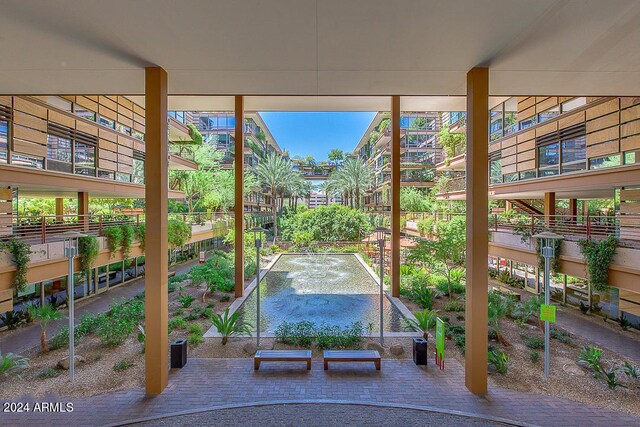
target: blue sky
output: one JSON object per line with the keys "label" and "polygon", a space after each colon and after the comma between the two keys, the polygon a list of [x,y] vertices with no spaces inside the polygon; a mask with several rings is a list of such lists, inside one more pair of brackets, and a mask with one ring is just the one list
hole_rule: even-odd
{"label": "blue sky", "polygon": [[312,155],[318,161],[326,160],[328,152],[335,147],[351,153],[375,115],[375,112],[261,112],[264,121],[281,148],[289,151],[291,157],[298,155],[302,157]]}

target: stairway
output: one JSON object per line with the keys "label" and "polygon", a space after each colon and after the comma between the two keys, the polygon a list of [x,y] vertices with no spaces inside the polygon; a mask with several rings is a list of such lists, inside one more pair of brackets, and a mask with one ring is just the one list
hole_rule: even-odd
{"label": "stairway", "polygon": [[520,199],[514,199],[510,201],[513,207],[530,215],[543,215],[543,212],[532,204],[536,201],[527,201]]}

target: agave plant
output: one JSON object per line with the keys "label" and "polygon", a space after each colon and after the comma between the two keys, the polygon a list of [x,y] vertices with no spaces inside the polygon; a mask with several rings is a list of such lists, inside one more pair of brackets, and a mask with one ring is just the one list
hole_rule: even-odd
{"label": "agave plant", "polygon": [[13,353],[1,354],[0,352],[0,376],[7,377],[11,375],[16,374],[28,368],[29,366],[29,359],[25,357]]}
{"label": "agave plant", "polygon": [[230,336],[239,336],[244,335],[251,336],[252,325],[240,319],[244,312],[237,311],[230,316],[229,315],[229,309],[227,308],[223,314],[214,314],[211,319],[212,324],[215,326],[222,337],[222,345],[226,345]]}
{"label": "agave plant", "polygon": [[425,339],[428,339],[428,331],[432,329],[435,325],[438,312],[438,310],[432,310],[426,309],[422,312],[414,312],[415,319],[408,318],[404,319],[405,325],[407,329],[411,329],[417,331],[422,332]]}

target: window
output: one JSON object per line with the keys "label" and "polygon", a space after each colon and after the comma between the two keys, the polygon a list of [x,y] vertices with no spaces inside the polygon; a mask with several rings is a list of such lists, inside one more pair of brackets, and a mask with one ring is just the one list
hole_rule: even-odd
{"label": "window", "polygon": [[523,130],[528,128],[536,124],[536,117],[535,115],[531,117],[523,120],[519,122],[519,126],[520,130]]}
{"label": "window", "polygon": [[115,121],[100,115],[99,117],[98,115],[98,123],[101,125],[108,127],[112,129],[115,129]]}
{"label": "window", "polygon": [[99,169],[98,172],[98,177],[100,178],[114,180],[115,178],[115,172],[112,171]]}
{"label": "window", "polygon": [[123,133],[127,135],[131,135],[132,131],[132,129],[131,128],[120,123],[116,123],[116,130],[121,133]]}
{"label": "window", "polygon": [[503,121],[502,104],[495,107],[490,111],[490,141],[492,141],[501,138],[503,135]]}
{"label": "window", "polygon": [[8,130],[9,126],[7,121],[0,121],[0,163],[7,163],[8,143]]}
{"label": "window", "polygon": [[517,98],[513,97],[504,102],[504,117],[503,121],[504,133],[505,136],[515,132],[518,130],[517,119]]}
{"label": "window", "polygon": [[144,171],[145,165],[144,160],[134,159],[133,160],[133,172],[132,179],[134,183],[143,184],[144,184]]}
{"label": "window", "polygon": [[518,173],[511,173],[513,174],[508,174],[504,175],[504,182],[514,182],[518,180]]}
{"label": "window", "polygon": [[39,169],[44,169],[44,159],[42,158],[13,153],[12,152],[11,159],[11,164],[19,166],[26,166]]}
{"label": "window", "polygon": [[72,111],[72,102],[66,99],[56,96],[47,96],[46,98],[46,102],[51,105],[62,110],[70,112]]}
{"label": "window", "polygon": [[602,157],[589,159],[589,169],[598,169],[611,167],[620,166],[621,162],[621,157],[620,153],[615,155],[605,156]]}
{"label": "window", "polygon": [[555,106],[543,112],[538,114],[538,123],[541,123],[553,118],[559,115],[560,113],[560,108],[559,106]]}
{"label": "window", "polygon": [[52,135],[47,135],[47,169],[60,172],[72,173],[72,140]]}
{"label": "window", "polygon": [[570,111],[581,106],[586,105],[586,97],[577,97],[565,102],[561,104],[561,109],[562,113]]}
{"label": "window", "polygon": [[143,141],[145,140],[145,136],[144,134],[139,132],[135,130],[132,130],[131,133],[132,136],[137,139]]}
{"label": "window", "polygon": [[534,170],[530,170],[528,171],[524,171],[520,172],[520,180],[524,180],[531,179],[536,177],[536,171]]}
{"label": "window", "polygon": [[77,104],[74,104],[74,113],[80,117],[89,120],[96,122],[97,115],[96,112],[87,109]]}
{"label": "window", "polygon": [[490,178],[490,184],[497,184],[502,182],[502,172],[501,159],[495,159],[497,160],[492,160],[489,162]]}
{"label": "window", "polygon": [[629,151],[631,152],[626,152],[624,155],[624,164],[626,165],[631,164],[640,163],[640,151]]}
{"label": "window", "polygon": [[129,174],[122,173],[118,172],[116,175],[116,181],[123,182],[131,182],[131,175]]}
{"label": "window", "polygon": [[558,142],[543,146],[538,148],[538,157],[540,173],[541,176],[547,176],[559,174],[558,167],[560,159]]}
{"label": "window", "polygon": [[567,139],[562,141],[562,166],[561,173],[573,172],[586,169],[586,140],[585,136],[578,136],[573,138]]}
{"label": "window", "polygon": [[96,155],[95,156],[96,150],[95,146],[90,145],[76,142],[74,155],[75,157],[75,173],[80,175],[95,176],[96,171],[95,167]]}

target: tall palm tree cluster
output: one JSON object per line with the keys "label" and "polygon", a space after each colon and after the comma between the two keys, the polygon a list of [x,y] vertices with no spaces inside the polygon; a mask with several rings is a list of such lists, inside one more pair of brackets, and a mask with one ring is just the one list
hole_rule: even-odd
{"label": "tall palm tree cluster", "polygon": [[277,235],[277,215],[284,207],[284,200],[288,198],[290,207],[297,208],[297,200],[301,197],[309,197],[311,190],[311,184],[305,180],[301,173],[293,169],[292,163],[281,155],[272,152],[263,158],[255,169],[256,174],[261,183],[271,195],[272,205],[272,211],[274,227],[274,240]]}
{"label": "tall palm tree cluster", "polygon": [[367,189],[369,189],[373,181],[373,170],[368,166],[358,157],[348,157],[338,169],[331,174],[325,185],[326,194],[340,197],[345,205],[359,209],[362,205],[362,199]]}

